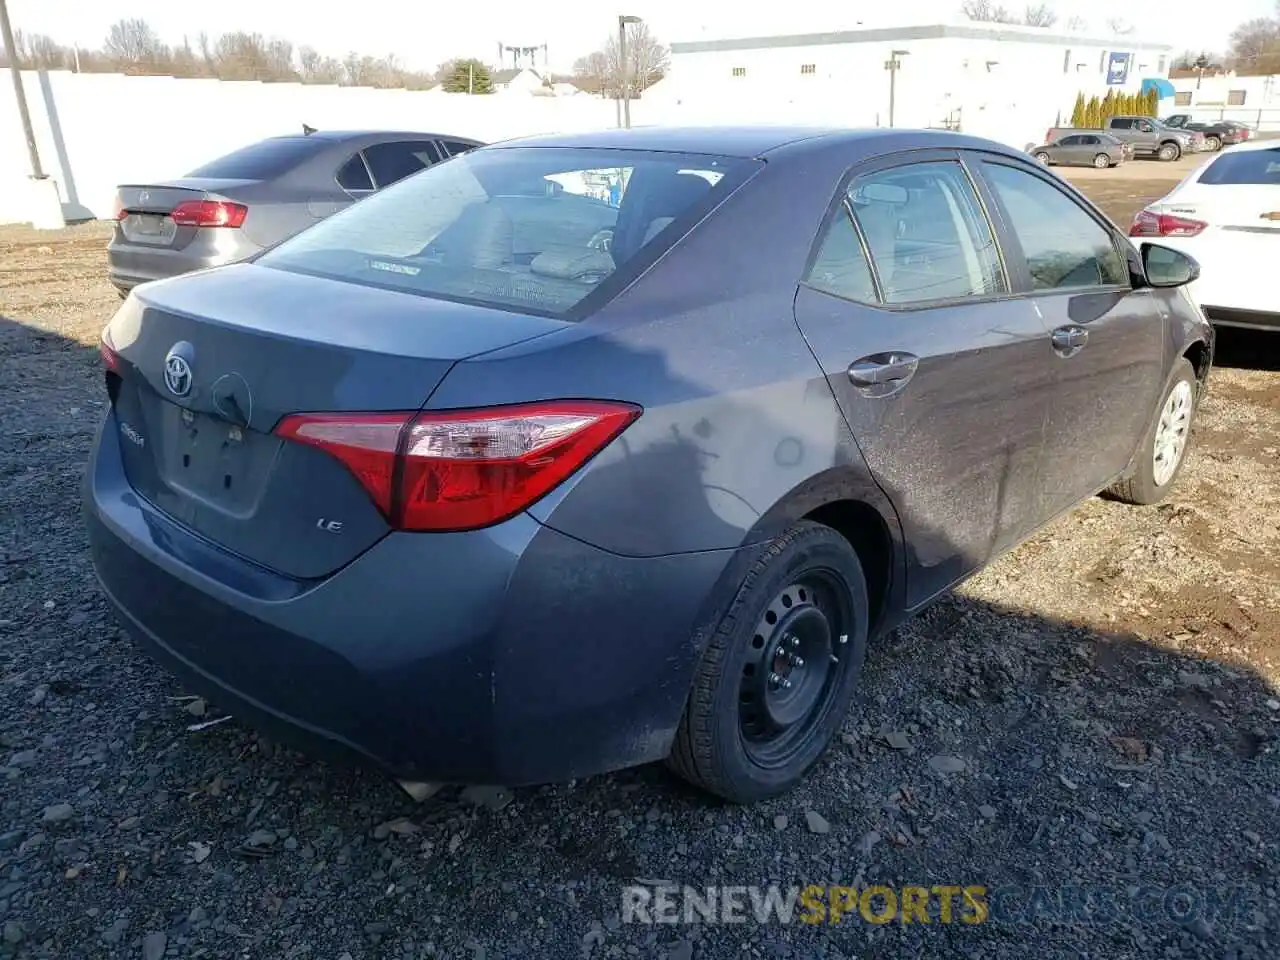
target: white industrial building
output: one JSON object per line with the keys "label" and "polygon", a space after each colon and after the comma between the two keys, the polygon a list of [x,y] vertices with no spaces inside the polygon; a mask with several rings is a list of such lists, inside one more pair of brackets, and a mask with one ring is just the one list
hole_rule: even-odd
{"label": "white industrial building", "polygon": [[[1046,128],[1068,118],[1078,93],[1105,95],[1107,89],[1139,93],[1145,81],[1168,77],[1172,48],[1119,36],[1099,37],[1037,28],[968,22],[845,30],[780,36],[694,40],[672,43],[670,76],[644,94],[687,122],[777,122],[872,126],[890,126],[891,73],[893,77],[894,127],[951,127],[1023,147],[1043,136]],[[1173,94],[1166,80],[1160,86],[1163,93]],[[887,68],[892,60],[901,65],[894,71]]]}

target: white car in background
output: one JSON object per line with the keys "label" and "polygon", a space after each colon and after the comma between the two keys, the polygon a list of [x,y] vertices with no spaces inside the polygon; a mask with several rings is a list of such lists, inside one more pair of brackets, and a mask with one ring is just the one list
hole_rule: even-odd
{"label": "white car in background", "polygon": [[1151,240],[1191,255],[1201,266],[1200,276],[1186,291],[1214,324],[1280,331],[1280,283],[1273,274],[1280,270],[1280,140],[1252,140],[1227,148],[1206,161],[1164,197],[1137,214],[1128,232],[1136,244]]}

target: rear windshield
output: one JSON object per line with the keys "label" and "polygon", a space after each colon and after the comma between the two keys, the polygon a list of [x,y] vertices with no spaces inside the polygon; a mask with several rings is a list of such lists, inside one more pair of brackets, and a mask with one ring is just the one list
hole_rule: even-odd
{"label": "rear windshield", "polygon": [[305,137],[282,137],[267,139],[240,149],[208,163],[187,174],[190,178],[268,179],[278,176],[319,153],[325,146],[324,142]]}
{"label": "rear windshield", "polygon": [[528,147],[472,151],[402,181],[347,208],[272,249],[256,262],[276,268],[445,299],[572,319],[611,297],[757,167],[757,161],[713,156],[605,149]]}
{"label": "rear windshield", "polygon": [[1214,160],[1198,179],[1200,183],[1214,185],[1280,185],[1280,146],[1271,148],[1241,151],[1227,151]]}

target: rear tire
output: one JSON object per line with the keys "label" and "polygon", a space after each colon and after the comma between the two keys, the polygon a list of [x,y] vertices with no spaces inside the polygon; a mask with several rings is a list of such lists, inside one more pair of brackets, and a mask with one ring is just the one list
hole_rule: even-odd
{"label": "rear tire", "polygon": [[1106,492],[1125,503],[1144,506],[1158,503],[1170,493],[1185,464],[1191,429],[1198,403],[1200,385],[1193,366],[1183,357],[1177,364],[1173,377],[1163,393],[1154,417],[1142,440],[1133,474],[1118,482]]}
{"label": "rear tire", "polygon": [[1158,159],[1165,162],[1170,162],[1178,159],[1181,155],[1181,149],[1177,144],[1171,143],[1164,143],[1159,148],[1157,155]]}
{"label": "rear tire", "polygon": [[867,586],[857,553],[842,535],[823,525],[804,520],[764,546],[707,642],[667,764],[675,773],[700,788],[734,803],[754,803],[791,790],[820,758],[844,720],[860,676],[868,632]]}
{"label": "rear tire", "polygon": [[1095,156],[1093,164],[1095,168],[1102,169],[1108,169],[1112,164],[1110,157],[1104,153],[1100,153]]}
{"label": "rear tire", "polygon": [[1207,147],[1209,151],[1214,152],[1221,151],[1223,144],[1220,137],[1210,135],[1212,136],[1206,136],[1205,141]]}
{"label": "rear tire", "polygon": [[1045,152],[1039,152],[1034,155],[1034,159],[1042,165],[1048,167],[1051,163],[1051,158],[1049,154]]}

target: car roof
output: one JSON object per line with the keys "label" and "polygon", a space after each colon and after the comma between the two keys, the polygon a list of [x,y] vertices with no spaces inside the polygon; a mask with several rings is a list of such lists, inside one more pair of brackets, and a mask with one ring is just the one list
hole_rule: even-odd
{"label": "car roof", "polygon": [[472,138],[453,134],[416,130],[371,129],[369,130],[317,130],[309,134],[301,133],[280,135],[269,139],[283,140],[288,139],[301,139],[340,142],[369,138],[385,138],[444,139],[480,143]]}
{"label": "car roof", "polygon": [[708,154],[745,158],[760,158],[785,148],[789,156],[836,149],[853,148],[855,152],[869,154],[910,147],[973,147],[1012,152],[1006,145],[941,130],[914,130],[898,128],[876,128],[860,129],[827,127],[746,125],[715,127],[639,127],[579,133],[551,134],[520,138],[489,145],[486,150],[520,148],[573,148],[626,149],[695,154]]}

